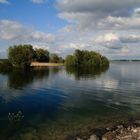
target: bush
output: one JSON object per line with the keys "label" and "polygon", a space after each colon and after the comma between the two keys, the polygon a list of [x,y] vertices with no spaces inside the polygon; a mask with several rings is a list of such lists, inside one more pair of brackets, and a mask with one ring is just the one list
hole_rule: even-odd
{"label": "bush", "polygon": [[66,58],[65,62],[66,66],[81,66],[90,65],[96,67],[98,67],[109,66],[109,62],[107,58],[98,53],[93,51],[88,51],[84,50],[80,51],[82,50],[75,50],[75,53],[72,55],[68,55]]}

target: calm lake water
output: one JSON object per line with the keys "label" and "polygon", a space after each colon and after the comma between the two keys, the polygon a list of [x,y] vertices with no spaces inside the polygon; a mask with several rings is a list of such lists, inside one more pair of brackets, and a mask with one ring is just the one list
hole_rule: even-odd
{"label": "calm lake water", "polygon": [[[10,73],[6,73],[0,74],[0,140],[62,140],[68,137],[83,133],[88,133],[94,128],[105,127],[113,124],[120,121],[125,121],[132,117],[140,117],[140,62],[111,62],[109,69],[101,71],[92,69],[85,68],[73,69],[65,69],[65,67],[54,68],[34,69],[30,71],[26,72],[22,71],[15,71]],[[11,121],[8,116],[9,113],[18,113],[16,112],[21,111],[24,117],[19,119],[18,122],[14,117]]]}

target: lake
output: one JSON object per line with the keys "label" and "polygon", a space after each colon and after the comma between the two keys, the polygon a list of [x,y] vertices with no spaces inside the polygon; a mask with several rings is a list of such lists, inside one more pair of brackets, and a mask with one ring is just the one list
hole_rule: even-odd
{"label": "lake", "polygon": [[80,134],[87,133],[97,128],[110,126],[118,122],[126,121],[131,118],[139,118],[140,114],[140,62],[119,62],[111,62],[109,69],[97,70],[90,68],[65,69],[65,67],[35,68],[27,72],[23,71],[15,71],[8,73],[1,73],[0,76],[0,140],[63,140]]}

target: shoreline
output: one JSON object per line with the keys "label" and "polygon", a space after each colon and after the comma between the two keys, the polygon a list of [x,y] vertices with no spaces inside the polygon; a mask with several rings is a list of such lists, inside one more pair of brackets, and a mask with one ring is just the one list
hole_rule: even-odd
{"label": "shoreline", "polygon": [[31,67],[53,67],[64,66],[64,63],[53,63],[39,62],[32,62],[31,65]]}
{"label": "shoreline", "polygon": [[140,140],[140,120],[134,120],[132,119],[127,122],[119,123],[115,125],[113,125],[110,127],[94,129],[92,129],[92,133],[91,131],[90,135],[77,136],[72,139],[75,140]]}

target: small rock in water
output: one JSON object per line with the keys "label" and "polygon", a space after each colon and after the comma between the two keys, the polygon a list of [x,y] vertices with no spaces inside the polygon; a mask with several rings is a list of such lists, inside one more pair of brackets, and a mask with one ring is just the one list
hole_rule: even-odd
{"label": "small rock in water", "polygon": [[117,127],[118,129],[122,129],[123,127],[123,125],[118,125]]}
{"label": "small rock in water", "polygon": [[99,140],[99,138],[95,135],[91,135],[89,139],[87,140]]}
{"label": "small rock in water", "polygon": [[78,137],[74,139],[77,140],[84,140]]}
{"label": "small rock in water", "polygon": [[112,132],[111,131],[107,132],[107,133],[103,135],[102,140],[111,140],[115,138],[115,134]]}
{"label": "small rock in water", "polygon": [[139,131],[136,129],[132,129],[133,132],[136,133]]}

